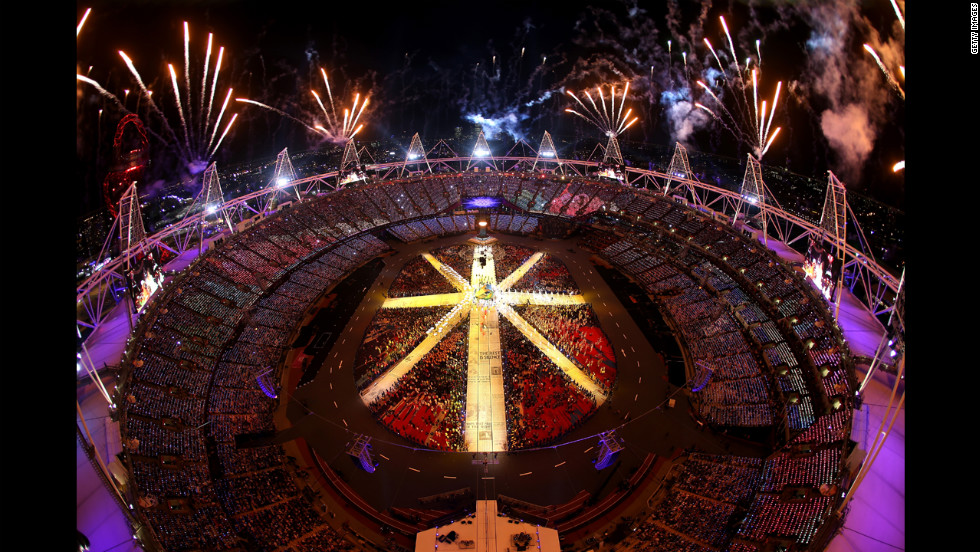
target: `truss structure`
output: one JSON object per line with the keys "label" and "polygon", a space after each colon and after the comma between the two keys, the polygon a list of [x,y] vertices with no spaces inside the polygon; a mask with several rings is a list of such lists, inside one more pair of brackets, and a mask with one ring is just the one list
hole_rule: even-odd
{"label": "truss structure", "polygon": [[[840,260],[843,266],[844,251],[846,244],[847,211],[846,194],[845,187],[832,172],[828,171],[828,186],[826,192],[824,205],[819,226],[821,230],[822,240],[830,243],[834,253],[834,258]],[[835,308],[835,318],[839,313],[841,296],[843,291],[844,271],[842,268],[838,280],[835,284],[835,291],[833,301]]]}
{"label": "truss structure", "polygon": [[899,284],[899,289],[895,301],[895,307],[892,313],[892,318],[903,336],[905,332],[904,323],[905,291],[905,286],[904,282],[905,278],[905,271],[903,267],[903,270]]}
{"label": "truss structure", "polygon": [[445,140],[440,139],[427,154],[427,158],[434,158],[443,159],[445,158],[452,159],[460,157],[449,145]]}
{"label": "truss structure", "polygon": [[[139,199],[135,182],[134,181],[120,199],[119,208],[120,251],[142,251],[145,245],[146,233],[141,214]],[[127,270],[129,266],[127,261]]]}
{"label": "truss structure", "polygon": [[204,224],[209,216],[214,215],[224,221],[231,231],[233,229],[223,197],[223,193],[220,185],[216,163],[212,163],[203,173],[201,190],[195,198],[184,219],[200,213],[202,217],[200,223]]}
{"label": "truss structure", "polygon": [[[288,148],[284,148],[277,157],[273,174],[268,186],[272,193],[269,194],[264,207],[265,211],[273,210],[281,194],[289,195],[289,192],[285,190],[291,183],[297,179],[296,172],[292,164],[288,154]],[[293,186],[293,191],[296,195],[296,200],[300,199],[299,187]]]}
{"label": "truss structure", "polygon": [[747,154],[747,166],[740,189],[738,201],[733,220],[733,224],[737,219],[744,204],[746,208],[746,219],[751,205],[760,209],[758,216],[762,219],[763,240],[767,244],[767,210],[766,206],[767,200],[766,188],[763,179],[761,165],[751,154]]}
{"label": "truss structure", "polygon": [[[759,164],[749,155],[749,165],[740,191],[692,180],[685,183],[702,198],[698,209],[719,221],[735,223],[749,197],[765,208],[765,223],[776,239],[790,247],[798,241],[821,236],[825,231],[823,227],[782,208],[763,183]],[[208,170],[201,191],[183,220],[145,238],[145,246],[168,251],[175,258],[192,248],[200,250],[206,220],[216,213],[222,213],[229,225],[257,220],[265,214],[260,207],[275,190],[266,187],[223,202],[216,169],[213,164]],[[131,259],[140,259],[139,239],[130,240],[128,247],[120,241],[122,220],[116,217],[96,261],[100,268],[77,286],[78,326],[93,329],[100,327],[120,301],[115,291],[125,279],[124,273]],[[882,321],[896,310],[895,320],[903,321],[904,291],[899,278],[877,263],[869,247],[860,248],[840,239],[846,283],[872,315]],[[655,188],[660,195],[660,187],[671,175],[660,171],[626,167],[624,184],[637,189],[636,193],[648,193]],[[467,157],[460,157],[441,139],[425,156],[432,169],[462,172]],[[292,185],[306,193],[315,187],[333,191],[338,177],[338,170],[294,180]],[[585,177],[599,167],[598,158],[564,159],[562,163],[569,174]],[[371,166],[381,174],[394,174],[404,166],[403,160]],[[849,234],[866,244],[853,212],[848,212]],[[131,228],[126,233],[138,232],[133,212],[129,216]],[[109,255],[116,243],[126,248],[117,255]],[[535,163],[537,156],[521,160],[529,166]],[[214,210],[202,208],[210,203]],[[825,219],[836,221],[836,215]]]}
{"label": "truss structure", "polygon": [[603,159],[603,163],[607,164],[624,165],[623,159],[618,142],[615,134],[611,133],[610,132],[608,141],[605,149],[605,153]]}
{"label": "truss structure", "polygon": [[[415,133],[412,139],[407,153],[406,158],[399,176],[403,176],[406,172],[409,174],[416,174],[422,172],[431,172],[431,166],[429,163],[418,133]],[[420,170],[421,163],[425,163],[425,171]],[[416,170],[411,170],[407,167],[410,165],[416,166]]]}
{"label": "truss structure", "polygon": [[[483,131],[481,130],[479,134],[470,159],[465,170],[469,171],[474,165],[485,164],[494,168],[494,170],[498,170],[495,159],[492,155],[490,148],[487,142]],[[474,158],[478,159],[474,162]]]}
{"label": "truss structure", "polygon": [[352,139],[346,143],[343,153],[340,170],[343,172],[350,170],[355,169],[360,165],[360,161],[356,145]]}
{"label": "truss structure", "polygon": [[[548,170],[550,173],[556,171],[562,173],[563,164],[559,158],[551,137],[550,133],[545,131],[533,165],[531,170],[536,170],[540,162],[543,165],[542,170]],[[550,170],[546,168],[548,163],[555,163],[555,167],[551,168]]]}
{"label": "truss structure", "polygon": [[662,192],[665,196],[669,194],[672,182],[678,182],[678,186],[683,186],[696,197],[696,191],[686,182],[696,180],[693,176],[688,157],[687,149],[677,141],[675,144],[675,151],[673,155],[669,166],[667,170],[667,179]]}
{"label": "truss structure", "polygon": [[367,175],[362,169],[362,163],[360,157],[361,151],[358,150],[355,142],[351,139],[345,146],[342,157],[341,167],[338,176],[338,181],[336,189],[340,189],[353,182],[366,179]]}
{"label": "truss structure", "polygon": [[885,334],[881,338],[869,368],[857,391],[863,392],[868,383],[872,380],[875,371],[882,363],[885,356],[899,357],[899,360],[904,360],[905,347],[904,309],[905,303],[905,270],[903,269],[894,303],[894,307],[889,316]]}
{"label": "truss structure", "polygon": [[376,469],[377,465],[372,461],[370,450],[372,447],[370,443],[371,438],[364,435],[358,435],[354,442],[348,447],[347,454],[356,460],[362,468],[369,473],[373,473]]}
{"label": "truss structure", "polygon": [[622,441],[616,436],[614,429],[600,434],[599,450],[597,458],[595,462],[595,468],[600,471],[613,463],[618,455],[624,448]]}
{"label": "truss structure", "polygon": [[[503,166],[504,170],[518,170],[523,171],[532,170],[532,163],[529,161],[534,158],[537,154],[534,148],[523,139],[519,139],[510,149],[504,157],[505,162]],[[516,159],[513,165],[507,166],[506,161]]]}

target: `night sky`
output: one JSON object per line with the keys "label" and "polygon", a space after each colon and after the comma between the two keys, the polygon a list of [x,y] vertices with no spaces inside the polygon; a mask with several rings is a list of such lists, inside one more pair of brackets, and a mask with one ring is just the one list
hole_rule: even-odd
{"label": "night sky", "polygon": [[[335,102],[349,107],[355,93],[370,97],[357,141],[420,132],[426,147],[479,119],[490,140],[523,138],[536,148],[545,129],[556,136],[593,132],[597,143],[606,141],[598,129],[563,110],[576,105],[565,92],[631,82],[626,107],[640,118],[619,139],[672,146],[678,140],[693,150],[716,153],[743,160],[750,150],[752,88],[741,97],[720,16],[725,16],[740,67],[760,65],[754,41],[760,40],[761,64],[758,99],[771,101],[778,81],[783,82],[772,126],[782,129],[761,162],[824,180],[830,169],[850,188],[904,209],[904,171],[894,173],[891,166],[905,158],[905,102],[861,45],[871,43],[904,90],[904,32],[889,1],[855,2],[619,2],[383,2],[286,2],[98,2],[78,4],[76,22],[93,7],[76,41],[76,67],[127,107],[79,80],[77,107],[78,176],[82,186],[97,188],[112,163],[112,133],[125,113],[137,112],[146,126],[155,163],[152,178],[170,180],[189,175],[180,118],[176,110],[167,63],[173,64],[184,94],[183,21],[190,26],[191,100],[198,101],[208,33],[215,35],[207,84],[210,88],[218,46],[226,47],[211,116],[212,122],[229,86],[235,98],[248,98],[279,111],[231,100],[221,126],[236,112],[239,117],[213,158],[220,167],[253,158],[273,156],[285,146],[294,152],[337,145],[311,128],[325,119],[310,90],[328,98],[320,67],[327,72]],[[163,117],[136,103],[138,86],[117,51],[126,52],[150,89]],[[722,104],[718,105],[696,84],[698,80],[711,83]],[[702,39],[709,39],[725,69],[723,73]],[[710,107],[717,119],[692,105],[694,101]]]}

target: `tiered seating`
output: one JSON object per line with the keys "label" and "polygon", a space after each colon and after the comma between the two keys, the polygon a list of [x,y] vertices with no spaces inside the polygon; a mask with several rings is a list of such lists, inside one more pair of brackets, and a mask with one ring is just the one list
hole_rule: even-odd
{"label": "tiered seating", "polygon": [[634,217],[643,217],[644,213],[652,207],[655,202],[646,196],[642,195],[637,195],[634,199],[625,206],[625,213]]}
{"label": "tiered seating", "polygon": [[511,223],[514,217],[509,214],[504,215],[499,215],[493,219],[494,223],[492,229],[498,231],[510,232]]}
{"label": "tiered seating", "polygon": [[511,222],[506,230],[512,233],[519,233],[523,231],[523,228],[528,218],[528,217],[521,215],[514,215],[511,220]]}
{"label": "tiered seating", "polygon": [[282,445],[272,445],[254,448],[239,448],[229,441],[217,442],[216,448],[218,457],[221,462],[225,475],[229,476],[246,473],[282,465],[285,455]]}
{"label": "tiered seating", "polygon": [[392,223],[402,220],[405,218],[401,208],[392,200],[390,193],[394,193],[394,190],[399,188],[399,183],[395,183],[383,184],[367,188],[366,192],[377,207],[383,218],[387,218]]}
{"label": "tiered seating", "polygon": [[[137,381],[131,385],[130,392],[135,398],[136,402],[128,407],[129,413],[151,419],[160,419],[164,417],[175,417],[187,424],[200,424],[204,422],[204,399],[200,397],[190,396],[185,393],[174,393],[169,390],[172,388],[161,388]],[[138,433],[130,436],[140,438]],[[178,387],[175,391],[181,391]]]}
{"label": "tiered seating", "polygon": [[839,473],[841,461],[841,449],[837,447],[824,449],[813,453],[801,456],[796,456],[789,453],[779,453],[768,459],[763,466],[759,490],[763,492],[779,491],[790,485],[816,487],[825,484],[832,484],[839,480]]}
{"label": "tiered seating", "polygon": [[520,229],[517,231],[521,233],[528,234],[534,232],[538,225],[538,217],[527,217]]}
{"label": "tiered seating", "polygon": [[550,179],[543,179],[538,182],[539,194],[534,198],[534,203],[526,210],[539,213],[545,212],[552,200],[565,186]]}
{"label": "tiered seating", "polygon": [[652,521],[640,525],[627,542],[636,542],[639,550],[646,552],[716,552],[713,548],[695,542],[679,533],[666,529],[661,525]]}
{"label": "tiered seating", "polygon": [[177,550],[210,549],[217,550],[232,549],[240,544],[241,539],[211,492],[205,493],[201,501],[208,500],[207,505],[199,505],[186,514],[174,514],[163,504],[161,508],[144,509],[143,513],[152,527],[155,535],[166,550]]}
{"label": "tiered seating", "polygon": [[580,187],[582,183],[573,180],[566,183],[561,187],[552,200],[546,210],[549,214],[556,215],[563,215],[565,211],[569,208],[576,197],[577,191]]}
{"label": "tiered seating", "polygon": [[201,482],[207,481],[208,477],[207,463],[203,462],[187,461],[183,460],[177,465],[162,465],[159,459],[140,455],[133,455],[131,463],[133,470],[134,479],[137,483],[136,495],[140,498],[150,498],[159,501],[169,498],[188,498],[200,494],[200,489],[194,489]]}
{"label": "tiered seating", "polygon": [[166,387],[182,385],[189,389],[198,389],[206,386],[211,375],[206,371],[180,367],[179,361],[144,348],[138,353],[137,360],[141,362],[133,368],[132,379],[143,381],[157,386]]}
{"label": "tiered seating", "polygon": [[769,535],[793,538],[802,544],[807,544],[816,532],[826,515],[827,509],[834,499],[830,497],[818,497],[808,500],[783,502],[777,494],[758,493],[750,506],[745,521],[738,529],[737,536],[756,541],[761,541]]}
{"label": "tiered seating", "polygon": [[[166,408],[167,405],[159,403],[154,404],[148,403],[149,398],[145,395],[140,395],[150,407],[136,410],[132,409],[132,415],[127,418],[127,434],[130,439],[138,439],[139,444],[132,453],[144,457],[158,457],[162,455],[175,456],[187,461],[206,461],[207,457],[202,436],[199,430],[189,428],[183,431],[174,431],[163,427],[157,420],[162,417],[169,416],[180,416],[183,412],[177,409],[171,410]],[[156,410],[149,410],[155,406]]]}
{"label": "tiered seating", "polygon": [[282,468],[275,467],[270,469],[249,472],[233,477],[227,477],[219,480],[216,484],[216,492],[229,512],[234,516],[262,508],[269,505],[295,497],[298,490],[290,475]]}
{"label": "tiered seating", "polygon": [[284,543],[292,541],[321,528],[325,523],[318,515],[305,497],[297,496],[283,502],[275,504],[243,514],[233,519],[236,531],[251,538],[262,550],[275,550]]}
{"label": "tiered seating", "polygon": [[433,207],[434,212],[444,212],[450,206],[449,195],[442,185],[442,179],[426,179],[424,182],[424,187],[430,199],[432,200],[434,208]]}
{"label": "tiered seating", "polygon": [[800,433],[791,443],[794,444],[811,443],[818,444],[827,444],[842,441],[846,439],[850,436],[850,431],[851,417],[849,411],[842,410],[837,412],[820,417],[811,425],[805,430]]}
{"label": "tiered seating", "polygon": [[763,460],[758,458],[712,455],[701,453],[691,453],[684,465],[684,469],[677,477],[675,487],[690,493],[733,504],[738,504],[750,498],[758,488]]}
{"label": "tiered seating", "polygon": [[387,228],[390,233],[400,240],[406,243],[409,243],[420,239],[414,232],[405,225],[400,225],[396,226],[391,226]]}
{"label": "tiered seating", "polygon": [[675,488],[656,506],[651,514],[651,519],[684,535],[695,541],[716,549],[721,547],[727,539],[727,528],[736,505],[706,499]]}
{"label": "tiered seating", "polygon": [[673,210],[674,206],[671,202],[663,200],[653,201],[653,205],[649,209],[644,218],[648,220],[660,220]]}
{"label": "tiered seating", "polygon": [[328,525],[323,525],[311,533],[303,536],[297,541],[292,544],[292,548],[299,552],[320,552],[324,551],[339,552],[345,552],[357,550],[354,544],[348,541]]}

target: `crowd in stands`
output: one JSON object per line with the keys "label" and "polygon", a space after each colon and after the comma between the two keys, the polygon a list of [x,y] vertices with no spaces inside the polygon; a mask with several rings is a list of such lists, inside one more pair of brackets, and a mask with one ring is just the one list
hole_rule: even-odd
{"label": "crowd in stands", "polygon": [[761,458],[727,456],[692,452],[684,463],[683,469],[676,478],[675,487],[682,490],[716,500],[736,505],[744,502],[754,494],[759,485],[761,468],[763,462]]}
{"label": "crowd in stands", "polygon": [[744,521],[735,534],[749,540],[761,541],[768,536],[790,537],[805,545],[809,542],[825,519],[828,506],[833,503],[834,498],[819,496],[808,500],[790,501],[781,500],[780,494],[758,493],[750,505]]}
{"label": "crowd in stands", "polygon": [[[780,266],[766,249],[668,201],[632,190],[580,183],[572,185],[531,175],[468,174],[437,179],[411,179],[348,189],[323,198],[296,203],[213,246],[164,288],[141,315],[133,347],[126,352],[122,436],[134,490],[153,533],[165,549],[324,550],[348,547],[285,474],[281,446],[237,449],[235,436],[272,428],[273,401],[257,388],[255,376],[280,362],[290,333],[313,300],[348,273],[388,247],[366,231],[390,223],[412,239],[475,228],[472,215],[437,215],[467,196],[499,194],[519,206],[569,217],[600,209],[628,215],[658,229],[656,240],[600,232],[588,233],[581,239],[659,298],[695,358],[714,366],[712,381],[705,389],[700,414],[716,424],[738,426],[772,425],[774,411],[768,387],[794,393],[799,402],[787,408],[797,444],[817,445],[804,456],[786,451],[766,461],[765,468],[692,456],[678,483],[639,532],[656,550],[703,550],[722,546],[735,502],[746,500],[746,487],[726,483],[759,472],[759,487],[735,536],[759,543],[770,533],[809,541],[834,499],[809,493],[787,501],[780,494],[788,486],[812,487],[839,478],[842,443],[851,429],[849,409],[826,415],[814,411],[819,395],[852,395],[847,354],[819,296]],[[508,445],[514,449],[545,444],[582,423],[596,405],[515,328],[502,319],[500,326],[508,416]],[[378,402],[376,414],[391,426],[401,419],[406,437],[432,449],[461,450],[466,366],[466,332],[461,327],[424,357],[391,394]],[[494,245],[497,275],[509,275],[533,253],[527,248]],[[494,230],[526,233],[538,224],[536,215],[491,216]],[[440,314],[412,308],[416,326],[408,330],[407,343]],[[527,282],[536,287],[559,277],[559,270],[544,263]],[[398,357],[401,352],[374,349],[371,359]],[[754,551],[752,544],[733,543],[729,550]],[[470,266],[449,264],[468,279]],[[761,383],[785,367],[771,387]],[[552,326],[545,331],[562,332],[567,328]]]}
{"label": "crowd in stands", "polygon": [[699,543],[719,550],[728,538],[730,522],[736,506],[730,503],[711,500],[676,488],[667,492],[663,500],[654,507],[650,520],[667,527]]}
{"label": "crowd in stands", "polygon": [[[785,409],[792,430],[801,431],[814,423],[819,395],[848,397],[851,383],[846,370],[834,370],[845,361],[825,313],[809,286],[791,271],[784,270],[771,252],[759,243],[753,242],[697,213],[686,211],[670,201],[638,196],[621,210],[650,224],[640,232],[656,229],[653,235],[644,240],[614,229],[590,231],[581,241],[628,274],[659,299],[663,310],[675,325],[695,363],[714,367],[710,383],[695,400],[701,415],[713,424],[751,427],[771,425],[780,409],[770,395],[774,386],[794,399]],[[774,322],[784,318],[791,321],[789,327]],[[684,243],[695,243],[698,247],[686,247]],[[812,369],[802,365],[807,360]]]}
{"label": "crowd in stands", "polygon": [[[207,252],[174,280],[144,313],[136,332],[136,347],[126,353],[132,368],[125,379],[126,408],[122,434],[135,493],[157,539],[168,549],[229,548],[249,542],[257,549],[272,550],[309,532],[336,537],[282,471],[282,448],[237,449],[234,440],[237,435],[273,429],[272,414],[275,403],[257,387],[256,376],[279,364],[289,334],[313,301],[339,278],[388,247],[368,234],[337,242],[355,229],[339,211],[307,205],[284,210]],[[268,381],[278,381],[282,373],[274,370]],[[208,463],[223,467],[216,473],[208,469]],[[278,530],[270,520],[284,525]],[[234,520],[225,512],[235,512]]]}
{"label": "crowd in stands", "polygon": [[326,551],[335,552],[344,552],[358,550],[353,544],[328,526],[325,526],[304,537],[292,544],[292,549],[298,552],[322,552]]}
{"label": "crowd in stands", "polygon": [[638,552],[715,552],[715,549],[698,543],[679,533],[668,529],[661,525],[652,521],[641,524],[625,543],[620,546],[625,550],[634,550]]}
{"label": "crowd in stands", "polygon": [[797,454],[789,452],[781,452],[768,459],[763,466],[761,491],[778,491],[789,485],[803,485],[811,487],[818,487],[824,484],[832,484],[839,479],[839,471],[842,459],[841,448],[833,446],[809,453]]}

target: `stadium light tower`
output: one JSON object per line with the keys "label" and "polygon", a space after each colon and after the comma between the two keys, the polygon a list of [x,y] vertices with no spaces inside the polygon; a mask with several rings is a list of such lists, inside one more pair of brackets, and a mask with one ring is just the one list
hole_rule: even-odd
{"label": "stadium light tower", "polygon": [[608,132],[609,139],[606,146],[603,163],[610,164],[614,164],[620,166],[624,164],[623,158],[621,152],[615,132]]}
{"label": "stadium light tower", "polygon": [[[273,174],[268,187],[276,191],[269,194],[264,210],[267,211],[272,209],[275,205],[280,193],[289,193],[281,191],[297,178],[296,172],[292,164],[288,154],[288,148],[284,148],[277,156]],[[301,200],[300,192],[297,186],[293,187],[297,200]]]}
{"label": "stadium light tower", "polygon": [[537,169],[538,164],[541,163],[544,167],[546,163],[557,163],[553,171],[563,172],[563,165],[558,155],[553,143],[552,138],[549,132],[545,131],[532,168],[532,171]]}
{"label": "stadium light tower", "polygon": [[223,192],[220,185],[216,163],[212,162],[210,166],[205,170],[202,180],[202,187],[189,208],[184,218],[204,212],[197,226],[200,234],[199,252],[203,251],[204,241],[204,229],[208,216],[216,214],[223,220],[228,227],[230,232],[234,233],[234,228],[224,208]]}
{"label": "stadium light tower", "polygon": [[[751,154],[747,154],[747,165],[733,219],[733,224],[736,222],[741,210],[743,204],[755,206],[759,209],[763,224],[763,240],[767,245],[766,204],[766,198],[765,186],[762,176],[761,163]],[[750,207],[746,206],[746,215]]]}
{"label": "stadium light tower", "polygon": [[[479,134],[466,169],[468,171],[475,164],[484,163],[494,168],[494,170],[498,170],[489,146],[487,142],[483,131],[481,130]],[[473,158],[477,158],[478,160],[474,162]]]}
{"label": "stadium light tower", "polygon": [[663,190],[663,195],[667,196],[670,191],[671,183],[677,178],[679,186],[687,188],[697,200],[697,196],[696,191],[686,181],[695,180],[689,163],[688,154],[686,148],[676,141],[674,153],[667,171],[668,177]]}
{"label": "stadium light tower", "polygon": [[[431,173],[431,166],[428,161],[418,133],[415,133],[413,137],[399,176],[403,176],[407,172],[410,174],[415,174],[421,172],[427,172]],[[425,163],[426,171],[411,170],[407,167],[412,164],[417,170],[421,163]]]}

